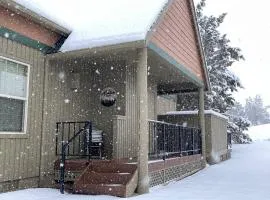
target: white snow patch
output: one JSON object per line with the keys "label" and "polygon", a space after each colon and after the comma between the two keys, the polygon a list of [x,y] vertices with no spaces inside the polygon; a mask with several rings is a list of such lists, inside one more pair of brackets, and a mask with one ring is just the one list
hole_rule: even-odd
{"label": "white snow patch", "polygon": [[250,136],[253,141],[264,140],[270,140],[270,124],[264,124],[266,125],[261,125],[250,127],[248,131],[244,132],[246,133]]}
{"label": "white snow patch", "polygon": [[94,47],[117,44],[134,41],[143,40],[145,39],[147,33],[156,20],[159,14],[168,2],[168,0],[118,0],[78,0],[74,1],[58,0],[57,1],[53,0],[40,1],[34,0],[15,0],[16,2],[45,17],[71,30],[72,32],[61,48],[61,51],[69,51]]}
{"label": "white snow patch", "polygon": [[[198,114],[198,110],[194,110],[196,111],[171,111],[166,113],[166,115],[196,115]],[[205,112],[203,113],[207,114],[211,114],[224,119],[229,120],[227,119],[229,118],[224,115],[215,111],[211,110],[205,110]]]}

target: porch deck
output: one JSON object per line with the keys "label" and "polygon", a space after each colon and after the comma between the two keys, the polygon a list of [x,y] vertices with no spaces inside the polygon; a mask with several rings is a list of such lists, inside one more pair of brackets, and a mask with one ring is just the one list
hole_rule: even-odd
{"label": "porch deck", "polygon": [[[97,145],[93,145],[98,141],[93,141],[93,136],[92,123],[88,121],[84,122],[65,122],[57,123],[56,146],[56,154],[62,157],[55,162],[54,171],[55,169],[55,180],[60,184],[61,192],[64,193],[64,185],[68,183],[72,185],[72,192],[76,193],[93,194],[108,194],[125,197],[130,195],[136,190],[138,177],[136,158],[132,158],[123,157],[110,160],[105,160],[101,152],[98,156],[94,156],[93,149],[99,148],[101,151],[102,141]],[[186,127],[175,124],[157,121],[149,121],[149,147],[148,154],[149,156],[148,167],[150,175],[150,186],[161,184],[176,178],[182,178],[196,172],[202,168],[201,149],[201,133],[199,128]],[[61,145],[61,153],[59,154],[60,143]],[[107,187],[112,188],[108,193]],[[126,145],[121,143],[116,145]],[[99,177],[103,177],[101,182]],[[59,137],[62,140],[59,142]],[[130,172],[130,167],[133,169]]]}

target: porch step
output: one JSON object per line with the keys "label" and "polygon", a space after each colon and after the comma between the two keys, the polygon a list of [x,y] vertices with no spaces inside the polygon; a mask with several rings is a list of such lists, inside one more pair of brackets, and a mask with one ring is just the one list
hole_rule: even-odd
{"label": "porch step", "polygon": [[134,193],[128,194],[126,192],[126,186],[121,184],[84,184],[86,185],[81,185],[81,186],[75,189],[74,193],[80,194],[97,195],[111,195],[113,196],[124,197],[130,196]]}
{"label": "porch step", "polygon": [[[82,173],[89,164],[89,161],[87,160],[79,159],[75,159],[73,160],[66,160],[65,165],[65,182],[74,182],[78,176]],[[60,160],[56,160],[54,164],[54,177],[57,182],[60,180]]]}
{"label": "porch step", "polygon": [[[66,160],[65,163],[65,169],[68,171],[82,171],[89,165],[90,161],[83,159],[73,159],[71,160]],[[60,161],[59,159],[55,161],[54,166],[54,170],[60,170]]]}
{"label": "porch step", "polygon": [[[132,164],[126,164],[121,162],[113,161],[89,161],[91,162],[80,160],[74,160],[66,162],[66,169],[69,170],[67,174],[75,174],[79,172],[79,175],[74,178],[73,191],[75,193],[81,194],[102,195],[109,195],[122,197],[126,197],[131,196],[134,192],[137,186],[138,174],[137,170],[137,166]],[[58,171],[59,169],[59,162],[55,164],[55,170]],[[85,168],[82,170],[83,166]]]}

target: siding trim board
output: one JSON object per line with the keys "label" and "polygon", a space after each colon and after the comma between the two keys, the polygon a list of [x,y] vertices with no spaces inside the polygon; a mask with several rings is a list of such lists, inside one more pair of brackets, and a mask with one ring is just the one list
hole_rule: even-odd
{"label": "siding trim board", "polygon": [[[54,52],[58,51],[54,48],[40,42],[27,37],[9,29],[0,26],[0,36],[1,36],[10,40],[12,40],[20,43],[29,47],[31,47],[40,51],[45,54],[48,52]],[[8,38],[7,36],[8,34]]]}
{"label": "siding trim board", "polygon": [[203,87],[204,85],[203,81],[201,80],[195,75],[190,71],[189,71],[187,67],[182,64],[177,62],[175,59],[162,49],[158,47],[158,46],[151,42],[149,42],[148,47],[149,48],[159,55],[161,57],[167,61],[171,64],[173,65],[178,69],[179,69],[182,74],[183,72],[183,75],[189,78],[191,82],[192,82],[196,85],[200,87]]}

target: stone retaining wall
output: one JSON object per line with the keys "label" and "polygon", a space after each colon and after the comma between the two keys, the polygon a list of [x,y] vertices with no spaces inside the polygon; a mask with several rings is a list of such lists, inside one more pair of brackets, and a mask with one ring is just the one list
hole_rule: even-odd
{"label": "stone retaining wall", "polygon": [[201,155],[194,155],[190,156],[175,158],[171,158],[164,161],[162,160],[155,161],[151,161],[149,164],[149,171],[150,185],[151,187],[165,183],[175,179],[182,179],[195,173],[203,168],[203,160],[201,159]]}

